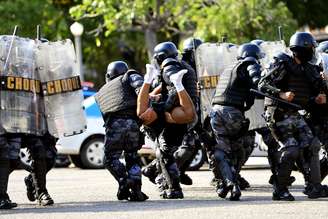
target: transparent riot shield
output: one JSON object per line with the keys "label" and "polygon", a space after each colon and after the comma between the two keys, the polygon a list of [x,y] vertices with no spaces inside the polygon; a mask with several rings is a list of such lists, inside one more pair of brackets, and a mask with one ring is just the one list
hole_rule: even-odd
{"label": "transparent riot shield", "polygon": [[287,52],[287,48],[284,42],[285,41],[264,41],[260,46],[260,47],[265,55],[265,57],[261,59],[261,63],[263,67],[267,67],[273,59],[273,57],[279,53],[283,52]]}
{"label": "transparent riot shield", "polygon": [[[284,41],[264,41],[260,46],[260,47],[262,51],[265,55],[260,61],[263,69],[269,67],[269,64],[273,61],[273,57],[277,54],[281,52],[287,52],[287,49],[285,44]],[[264,99],[255,99],[254,105],[251,108],[251,109],[246,112],[245,115],[250,121],[250,125],[249,130],[251,130],[261,128],[266,126],[266,122],[262,116],[264,112]]]}
{"label": "transparent riot shield", "polygon": [[237,55],[238,47],[232,45],[228,43],[217,44],[213,43],[205,43],[200,45],[197,49],[195,54],[196,66],[197,74],[200,85],[201,107],[202,116],[202,122],[207,118],[212,106],[211,105],[211,101],[215,92],[215,89],[219,81],[219,77],[226,67],[237,61]]}
{"label": "transparent riot shield", "polygon": [[37,135],[43,135],[46,131],[46,126],[43,100],[41,96],[42,93],[40,81],[36,74],[35,67],[34,51],[36,46],[34,41],[29,39],[10,36],[0,36],[0,54],[1,58],[0,65],[0,78],[1,82],[0,99],[1,103],[0,112],[0,119],[1,133],[23,133]]}
{"label": "transparent riot shield", "polygon": [[320,61],[323,69],[323,73],[325,74],[326,78],[328,78],[328,54],[324,53],[319,53],[318,55],[319,63]]}
{"label": "transparent riot shield", "polygon": [[51,134],[56,137],[76,135],[83,132],[86,128],[86,120],[83,107],[83,94],[79,74],[77,71],[77,63],[73,43],[69,40],[55,42],[39,43],[37,47],[36,54],[37,66],[41,81],[45,104],[45,113],[46,111],[48,129]]}

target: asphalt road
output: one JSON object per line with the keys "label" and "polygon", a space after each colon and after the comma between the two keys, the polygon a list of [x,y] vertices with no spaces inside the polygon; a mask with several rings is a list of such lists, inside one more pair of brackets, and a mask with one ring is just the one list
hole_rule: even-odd
{"label": "asphalt road", "polygon": [[[160,200],[156,187],[146,179],[143,179],[143,190],[150,196],[149,200],[143,203],[135,203],[124,201],[116,201],[116,195],[117,185],[112,176],[105,170],[82,170],[75,168],[67,168],[65,169],[55,169],[50,172],[48,176],[48,189],[50,193],[55,201],[55,205],[50,207],[38,207],[33,203],[29,202],[25,194],[25,187],[23,183],[23,178],[27,173],[22,170],[16,171],[10,175],[10,179],[9,192],[11,199],[19,204],[18,208],[4,211],[0,211],[0,218],[32,218],[78,218],[131,218],[135,219],[140,218],[144,219],[151,218],[173,218],[177,219],[212,218],[273,218],[277,219],[294,218],[311,218],[315,219],[322,218],[328,218],[328,198],[323,199],[311,200],[307,199],[302,193],[302,186],[303,180],[301,175],[297,173],[292,173],[297,179],[291,190],[297,200],[293,202],[273,202],[271,199],[271,186],[268,185],[267,181],[270,175],[269,170],[243,170],[242,175],[251,182],[252,188],[247,191],[244,191],[240,202],[232,202],[218,198],[213,188],[208,184],[212,176],[210,172],[206,170],[188,173],[194,179],[194,185],[190,186],[183,186],[185,197],[183,200]],[[326,178],[325,182],[327,185],[328,181]]]}

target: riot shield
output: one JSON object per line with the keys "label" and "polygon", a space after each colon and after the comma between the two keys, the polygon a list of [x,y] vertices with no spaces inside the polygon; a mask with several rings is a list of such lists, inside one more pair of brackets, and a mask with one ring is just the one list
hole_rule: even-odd
{"label": "riot shield", "polygon": [[260,47],[262,51],[265,55],[264,58],[261,59],[261,63],[262,67],[267,67],[273,59],[273,57],[279,53],[283,52],[287,52],[287,48],[284,42],[285,41],[264,41],[260,46]]}
{"label": "riot shield", "polygon": [[328,54],[324,53],[319,53],[318,55],[319,57],[317,58],[321,61],[318,62],[320,62],[323,69],[323,72],[328,79]]}
{"label": "riot shield", "polygon": [[0,54],[1,58],[0,65],[0,76],[1,84],[0,99],[1,103],[0,114],[0,119],[1,133],[23,133],[37,135],[43,135],[46,131],[46,125],[43,100],[41,96],[41,84],[39,79],[36,74],[35,67],[34,50],[35,52],[35,42],[29,39],[12,36],[0,36]]}
{"label": "riot shield", "polygon": [[202,118],[202,122],[207,118],[212,106],[211,105],[211,101],[214,95],[217,84],[219,82],[219,78],[220,74],[224,71],[224,69],[236,61],[238,46],[232,46],[228,43],[217,44],[213,43],[204,43],[199,46],[196,51],[195,54],[196,67],[198,78],[200,85],[200,93]]}
{"label": "riot shield", "polygon": [[51,134],[56,137],[76,135],[83,132],[86,128],[86,120],[83,107],[83,94],[79,74],[77,71],[77,63],[73,43],[69,40],[65,40],[63,41],[42,43],[38,43],[36,54],[37,66],[41,81],[45,104],[45,113],[46,111],[48,129]]}
{"label": "riot shield", "polygon": [[[262,51],[265,55],[260,61],[262,66],[262,68],[264,68],[268,67],[271,62],[273,61],[273,57],[277,54],[281,52],[287,52],[287,49],[285,44],[284,41],[264,41],[260,46],[260,47]],[[255,99],[254,105],[251,108],[251,109],[246,112],[245,115],[250,121],[250,125],[249,130],[257,129],[259,128],[266,127],[266,123],[262,115],[264,112],[264,99]]]}

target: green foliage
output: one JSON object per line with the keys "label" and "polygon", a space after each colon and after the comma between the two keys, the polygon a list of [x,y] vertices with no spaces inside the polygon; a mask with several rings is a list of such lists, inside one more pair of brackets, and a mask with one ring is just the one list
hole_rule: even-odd
{"label": "green foliage", "polygon": [[36,38],[36,27],[39,23],[42,27],[43,35],[47,38],[51,40],[57,39],[61,39],[65,38],[69,36],[69,31],[67,27],[68,26],[64,15],[64,11],[56,9],[52,4],[52,0],[35,0],[31,1],[21,0],[2,0],[0,6],[0,21],[1,25],[0,29],[2,34],[11,34],[15,25],[19,25],[18,35],[32,38]]}
{"label": "green foliage", "polygon": [[293,15],[293,16],[298,22],[299,26],[300,26],[308,25],[313,28],[317,27],[318,28],[325,27],[328,23],[328,1],[326,0],[278,0],[285,3],[286,3],[287,6]]}
{"label": "green foliage", "polygon": [[[156,33],[157,37],[161,40],[171,40],[173,36],[178,36],[178,40],[172,40],[177,43],[182,38],[192,35],[196,35],[208,41],[219,41],[222,36],[226,34],[231,42],[240,43],[257,38],[268,40],[274,40],[278,38],[277,29],[279,25],[283,26],[287,38],[297,29],[297,24],[285,4],[281,2],[276,3],[272,0],[242,0],[238,1],[224,0],[217,1],[213,0],[196,0],[192,1],[188,0],[153,0],[149,1],[143,0],[137,0],[133,1],[129,0],[118,1],[108,0],[85,0],[80,4],[71,8],[70,12],[73,17],[82,21],[87,20],[97,20],[101,31],[104,27],[104,36],[110,38],[110,35],[115,32],[138,32],[143,34],[145,30],[150,30]],[[138,42],[147,44],[147,37],[145,42]]]}
{"label": "green foliage", "polygon": [[218,3],[199,11],[191,17],[197,24],[196,34],[208,41],[220,41],[222,36],[227,35],[229,42],[240,43],[246,42],[257,38],[265,40],[278,40],[278,27],[282,26],[284,30],[286,39],[297,29],[297,25],[296,21],[292,19],[292,16],[285,5],[281,2],[275,3],[271,0],[242,0],[238,1],[224,0],[220,0]]}

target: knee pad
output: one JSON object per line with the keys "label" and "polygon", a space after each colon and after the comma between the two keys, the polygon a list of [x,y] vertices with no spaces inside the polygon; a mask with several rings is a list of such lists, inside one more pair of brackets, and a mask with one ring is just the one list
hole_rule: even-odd
{"label": "knee pad", "polygon": [[281,154],[280,160],[281,164],[283,162],[287,162],[294,163],[297,159],[300,153],[300,149],[297,147],[287,147],[289,148],[285,148],[285,150],[283,150]]}
{"label": "knee pad", "polygon": [[190,148],[181,146],[181,147],[177,148],[179,149],[175,151],[173,155],[176,160],[186,160],[190,158],[193,154],[193,148]]}
{"label": "knee pad", "polygon": [[215,150],[214,155],[215,158],[217,162],[221,162],[227,159],[227,156],[225,152],[221,150]]}
{"label": "knee pad", "polygon": [[129,178],[135,181],[137,180],[141,180],[141,169],[139,165],[136,164],[132,166],[128,169],[127,173],[128,171],[128,174]]}
{"label": "knee pad", "polygon": [[309,150],[312,154],[318,154],[320,150],[322,145],[320,141],[317,137],[314,137],[312,141],[311,142]]}
{"label": "knee pad", "polygon": [[167,166],[168,173],[169,171],[170,176],[177,177],[179,177],[179,170],[176,163],[173,163]]}

